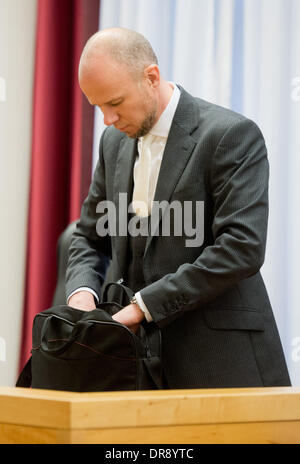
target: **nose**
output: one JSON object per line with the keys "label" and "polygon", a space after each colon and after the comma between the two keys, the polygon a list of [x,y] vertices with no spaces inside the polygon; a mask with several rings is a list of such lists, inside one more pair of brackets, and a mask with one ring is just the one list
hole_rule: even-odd
{"label": "nose", "polygon": [[104,124],[108,126],[109,126],[116,123],[119,119],[119,117],[116,111],[112,108],[111,108],[102,109],[102,110],[104,118]]}

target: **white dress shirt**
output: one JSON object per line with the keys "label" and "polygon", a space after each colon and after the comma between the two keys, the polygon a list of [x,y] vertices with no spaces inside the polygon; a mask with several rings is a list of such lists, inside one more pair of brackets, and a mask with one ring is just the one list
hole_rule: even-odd
{"label": "white dress shirt", "polygon": [[[133,180],[134,180],[133,197],[133,208],[134,202],[140,200],[139,195],[147,199],[148,210],[140,216],[148,216],[151,212],[151,205],[154,198],[157,181],[165,147],[175,112],[177,108],[180,96],[180,90],[174,83],[169,82],[173,89],[173,93],[167,106],[156,123],[147,135],[138,139],[138,155],[134,165]],[[141,173],[141,155],[143,148],[143,144],[147,144],[151,142],[149,146],[150,154],[149,164],[146,179],[145,172]],[[151,315],[143,301],[138,291],[135,296],[140,307],[143,311],[148,322],[152,321]],[[99,303],[99,297],[92,289],[85,287],[81,287],[74,291],[68,298],[68,300],[76,293],[83,290],[90,291]],[[146,193],[140,191],[139,180],[139,176],[143,176],[143,184],[145,185]]]}
{"label": "white dress shirt", "polygon": [[[138,192],[136,192],[139,178],[140,175],[143,178],[144,182],[143,181],[144,188],[147,193],[148,209],[148,215],[151,211],[151,204],[154,198],[157,181],[165,147],[173,119],[178,103],[180,96],[180,92],[176,84],[170,83],[174,89],[170,101],[157,122],[146,136],[140,138],[138,142],[138,151],[139,155],[135,161],[133,177],[134,178],[133,201],[133,208],[135,200],[142,200],[145,195],[142,196],[143,198],[138,198]],[[150,168],[148,174],[145,180],[145,174],[141,170],[141,157],[143,149],[143,145],[148,145],[150,140],[149,152],[150,150]]]}

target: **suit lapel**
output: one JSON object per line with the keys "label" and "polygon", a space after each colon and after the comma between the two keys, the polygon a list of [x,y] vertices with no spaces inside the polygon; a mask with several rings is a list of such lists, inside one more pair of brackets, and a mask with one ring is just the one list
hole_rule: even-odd
{"label": "suit lapel", "polygon": [[[197,107],[195,104],[194,99],[181,88],[181,96],[176,110],[163,156],[156,188],[154,200],[158,202],[165,201],[169,201],[174,190],[186,166],[196,144],[195,140],[190,136],[197,126],[197,121],[196,117]],[[162,216],[159,222],[151,233],[147,240],[145,252],[146,253],[153,237],[158,228],[163,216]]]}
{"label": "suit lapel", "polygon": [[128,215],[128,206],[132,199],[133,183],[133,170],[134,164],[137,154],[137,140],[124,137],[121,142],[117,161],[114,182],[114,204],[116,208],[116,231],[119,239],[115,241],[116,245],[116,254],[119,264],[121,276],[123,276],[125,270],[127,253]]}
{"label": "suit lapel", "polygon": [[167,141],[161,165],[154,198],[155,201],[169,200],[185,168],[194,147],[196,143],[191,138],[179,125],[171,130]]}

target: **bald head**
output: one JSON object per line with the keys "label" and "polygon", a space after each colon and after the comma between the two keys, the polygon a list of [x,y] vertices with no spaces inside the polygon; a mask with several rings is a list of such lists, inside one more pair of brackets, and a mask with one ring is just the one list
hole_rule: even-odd
{"label": "bald head", "polygon": [[158,64],[157,58],[148,40],[141,34],[135,31],[123,28],[110,28],[98,32],[89,39],[84,48],[81,57],[79,67],[79,78],[84,72],[88,72],[99,64],[99,60],[104,56],[108,57],[117,63],[126,67],[135,77],[140,77],[146,67],[152,64]]}
{"label": "bald head", "polygon": [[147,134],[159,118],[171,97],[173,87],[161,77],[156,56],[147,40],[140,34],[131,30],[120,28],[111,28],[96,33],[88,41],[82,53],[79,68],[79,84],[89,103],[99,107],[104,116],[104,124],[111,125],[123,132],[129,137],[138,138]]}

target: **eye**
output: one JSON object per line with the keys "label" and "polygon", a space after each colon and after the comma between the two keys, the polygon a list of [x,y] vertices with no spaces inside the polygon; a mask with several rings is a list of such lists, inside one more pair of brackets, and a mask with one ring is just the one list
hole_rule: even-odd
{"label": "eye", "polygon": [[122,100],[119,101],[110,103],[112,104],[109,104],[113,107],[115,107],[121,104],[122,102]]}

